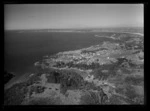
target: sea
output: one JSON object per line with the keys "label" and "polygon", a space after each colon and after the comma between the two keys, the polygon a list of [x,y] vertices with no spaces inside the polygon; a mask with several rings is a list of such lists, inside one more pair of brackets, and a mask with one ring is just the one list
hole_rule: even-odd
{"label": "sea", "polygon": [[75,50],[88,47],[94,45],[100,44],[104,41],[106,41],[110,39],[108,38],[103,38],[95,37],[96,32],[85,32],[87,33],[81,32],[42,32],[26,31],[20,32],[22,31],[5,31],[4,38],[4,70],[14,73],[17,76],[22,76],[23,74],[30,73],[34,73],[36,70],[35,66],[34,68],[34,63],[38,61],[43,59],[43,56],[57,54],[55,53],[66,51]]}

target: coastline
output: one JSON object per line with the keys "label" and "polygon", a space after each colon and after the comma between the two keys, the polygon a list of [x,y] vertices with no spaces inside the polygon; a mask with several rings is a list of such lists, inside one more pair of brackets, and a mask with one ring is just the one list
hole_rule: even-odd
{"label": "coastline", "polygon": [[[82,102],[86,103],[87,101],[78,98],[85,98],[87,98],[82,95],[86,95],[85,91],[91,95],[91,93],[102,97],[100,98],[95,98],[96,101],[99,101],[98,104],[107,104],[107,102],[110,104],[115,103],[115,101],[120,101],[119,104],[143,104],[144,86],[143,81],[144,74],[143,70],[144,54],[143,50],[142,38],[137,39],[135,35],[135,37],[126,39],[122,42],[118,42],[105,41],[100,44],[96,45],[92,45],[89,47],[74,50],[64,51],[59,52],[53,55],[44,55],[42,60],[35,62],[34,65],[37,69],[37,73],[27,73],[22,76],[18,78],[14,78],[5,89],[14,90],[10,87],[16,84],[14,87],[15,88],[17,87],[24,88],[28,91],[23,93],[21,89],[15,89],[19,90],[25,95],[21,95],[22,100],[26,95],[27,97],[22,104],[31,104],[27,101],[33,100],[37,101],[37,99],[42,98],[46,101],[50,101],[44,99],[45,97],[51,100],[52,98],[58,102],[56,98],[52,96],[55,93],[62,103],[60,104],[82,104]],[[35,91],[38,94],[31,93]],[[100,91],[103,94],[99,95]],[[76,97],[79,100],[74,100]],[[66,96],[67,93],[70,96]],[[105,100],[101,99],[105,97]],[[38,89],[41,87],[43,89]],[[51,95],[52,91],[54,93]],[[30,95],[28,98],[28,94]]]}
{"label": "coastline", "polygon": [[[17,77],[17,75],[13,73],[15,76],[16,77],[14,77],[7,83],[6,83],[5,87],[11,87],[13,84],[18,83],[25,81],[24,79],[28,79],[28,76],[32,74],[32,73],[27,72],[23,74],[20,76],[19,74]],[[64,54],[67,53],[65,54],[72,52],[77,52],[75,51],[80,52],[82,50],[87,49],[91,47],[98,46],[96,45],[91,45],[91,46],[83,48],[72,50],[64,51],[56,53],[57,54],[51,54],[53,55],[62,54],[60,53]],[[124,33],[137,35],[144,36],[144,34],[140,33],[136,33],[126,32],[122,32],[108,31],[104,31],[102,32],[107,32],[120,33]],[[40,62],[38,61],[36,62],[35,62],[33,67],[36,69],[36,63]],[[48,55],[44,56],[46,55],[43,55],[43,59],[44,57],[48,57]],[[34,70],[33,74],[35,72]],[[94,32],[93,30],[92,32]],[[107,38],[109,38],[108,36]]]}

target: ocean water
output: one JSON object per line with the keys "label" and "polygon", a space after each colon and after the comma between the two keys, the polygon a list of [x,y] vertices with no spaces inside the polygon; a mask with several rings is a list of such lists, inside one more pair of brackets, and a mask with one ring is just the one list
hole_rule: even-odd
{"label": "ocean water", "polygon": [[62,51],[66,51],[79,49],[87,47],[94,45],[100,44],[104,41],[109,40],[108,38],[99,38],[94,36],[95,34],[99,34],[98,33],[90,32],[83,33],[75,32],[39,32],[25,31],[21,33],[20,33],[17,31],[5,31],[4,40],[4,52],[5,50],[4,57],[5,57],[4,62],[4,69],[9,72],[13,72],[18,76],[20,76],[26,73],[30,73],[35,72],[35,70],[34,63],[42,59],[42,57],[46,55],[50,55],[55,54]]}

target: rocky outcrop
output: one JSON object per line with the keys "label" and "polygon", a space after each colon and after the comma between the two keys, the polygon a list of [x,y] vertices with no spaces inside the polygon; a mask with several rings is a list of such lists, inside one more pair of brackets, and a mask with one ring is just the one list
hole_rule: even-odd
{"label": "rocky outcrop", "polygon": [[8,83],[14,76],[15,78],[15,75],[6,71],[4,71],[4,84]]}

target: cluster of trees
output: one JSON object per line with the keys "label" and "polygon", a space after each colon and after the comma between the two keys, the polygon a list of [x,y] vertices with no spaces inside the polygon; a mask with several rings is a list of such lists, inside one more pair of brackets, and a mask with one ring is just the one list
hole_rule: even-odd
{"label": "cluster of trees", "polygon": [[129,67],[130,68],[134,68],[132,69],[137,68],[138,68],[138,65],[132,62],[133,61],[125,58],[117,58],[118,62],[115,63],[119,66],[117,67],[121,68],[123,71],[127,72],[126,71],[128,72],[130,71],[127,71]]}
{"label": "cluster of trees", "polygon": [[[94,96],[94,95],[91,91],[91,96],[90,98],[88,97],[84,97],[84,99],[88,99],[87,98],[91,99],[95,102],[93,103],[92,101],[92,104],[101,104],[105,102],[107,97],[107,96],[100,87],[95,86],[95,84],[94,83],[90,83],[86,81],[84,81],[82,77],[78,74],[76,72],[65,70],[61,70],[63,71],[54,71],[50,72],[47,76],[48,81],[52,83],[60,83],[61,87],[60,85],[60,92],[63,94],[65,94],[68,89],[72,90],[75,89],[85,90],[88,91],[92,89],[94,90],[98,90],[100,92],[95,95],[99,94],[98,95],[100,96],[101,100],[98,100],[98,98]],[[88,101],[84,100],[85,103]]]}
{"label": "cluster of trees", "polygon": [[47,75],[46,74],[47,80],[47,82],[50,83],[60,83],[61,77],[61,73],[60,73],[56,71],[49,71]]}
{"label": "cluster of trees", "polygon": [[84,63],[75,64],[72,62],[70,62],[66,64],[68,67],[72,67],[81,69],[85,70],[92,69],[92,70],[96,69],[100,67],[100,64],[98,63],[94,63],[93,61],[93,63],[89,65]]}
{"label": "cluster of trees", "polygon": [[68,66],[70,69],[72,67],[81,69],[86,70],[91,69],[95,69],[100,67],[100,64],[98,63],[93,63],[89,65],[88,65],[84,63],[75,64],[71,61],[72,62],[65,63],[61,61],[62,62],[57,62],[57,64],[53,66],[55,67],[62,68]]}
{"label": "cluster of trees", "polygon": [[[144,49],[143,44],[141,40],[138,44],[134,41],[133,42],[127,43],[125,43],[125,47],[127,50],[131,50],[133,48],[137,50],[138,49],[143,49],[143,47]],[[138,47],[135,47],[136,46]]]}
{"label": "cluster of trees", "polygon": [[34,93],[32,92],[39,93],[45,92],[43,91],[47,88],[43,86],[31,86],[30,89],[29,96],[30,94],[30,96]]}
{"label": "cluster of trees", "polygon": [[80,104],[95,104],[93,105],[98,104],[107,104],[108,100],[108,96],[104,93],[102,89],[97,92],[94,92],[89,90],[85,91],[88,93],[84,93],[86,94],[81,97],[81,101]]}
{"label": "cluster of trees", "polygon": [[63,73],[62,78],[63,81],[62,82],[66,81],[65,82],[67,83],[63,83],[68,87],[76,88],[80,87],[81,84],[82,86],[83,79],[80,75],[75,72],[70,72],[66,73],[65,71],[65,76]]}
{"label": "cluster of trees", "polygon": [[82,77],[78,74],[77,73],[72,71],[63,70],[61,71],[51,71],[46,75],[47,79],[47,82],[52,83],[59,83],[61,86],[61,92],[64,93],[68,90],[66,89],[77,89],[81,86],[82,86],[83,81],[84,81]]}
{"label": "cluster of trees", "polygon": [[135,64],[130,60],[126,58],[117,58],[117,62],[113,64],[116,66],[118,66],[118,68],[126,68],[130,67],[135,68],[138,66]]}
{"label": "cluster of trees", "polygon": [[140,76],[135,76],[137,77],[133,76],[128,76],[125,78],[125,82],[129,84],[136,85],[140,85],[143,81],[144,83],[144,78]]}
{"label": "cluster of trees", "polygon": [[[95,76],[93,77],[100,79],[105,80],[109,77],[112,76],[112,77],[116,75],[116,72],[118,68],[119,68],[117,63],[113,63],[111,64],[106,64],[102,65],[98,68],[96,68],[95,71],[94,69],[92,74]],[[103,70],[107,70],[109,72],[103,72]]]}

